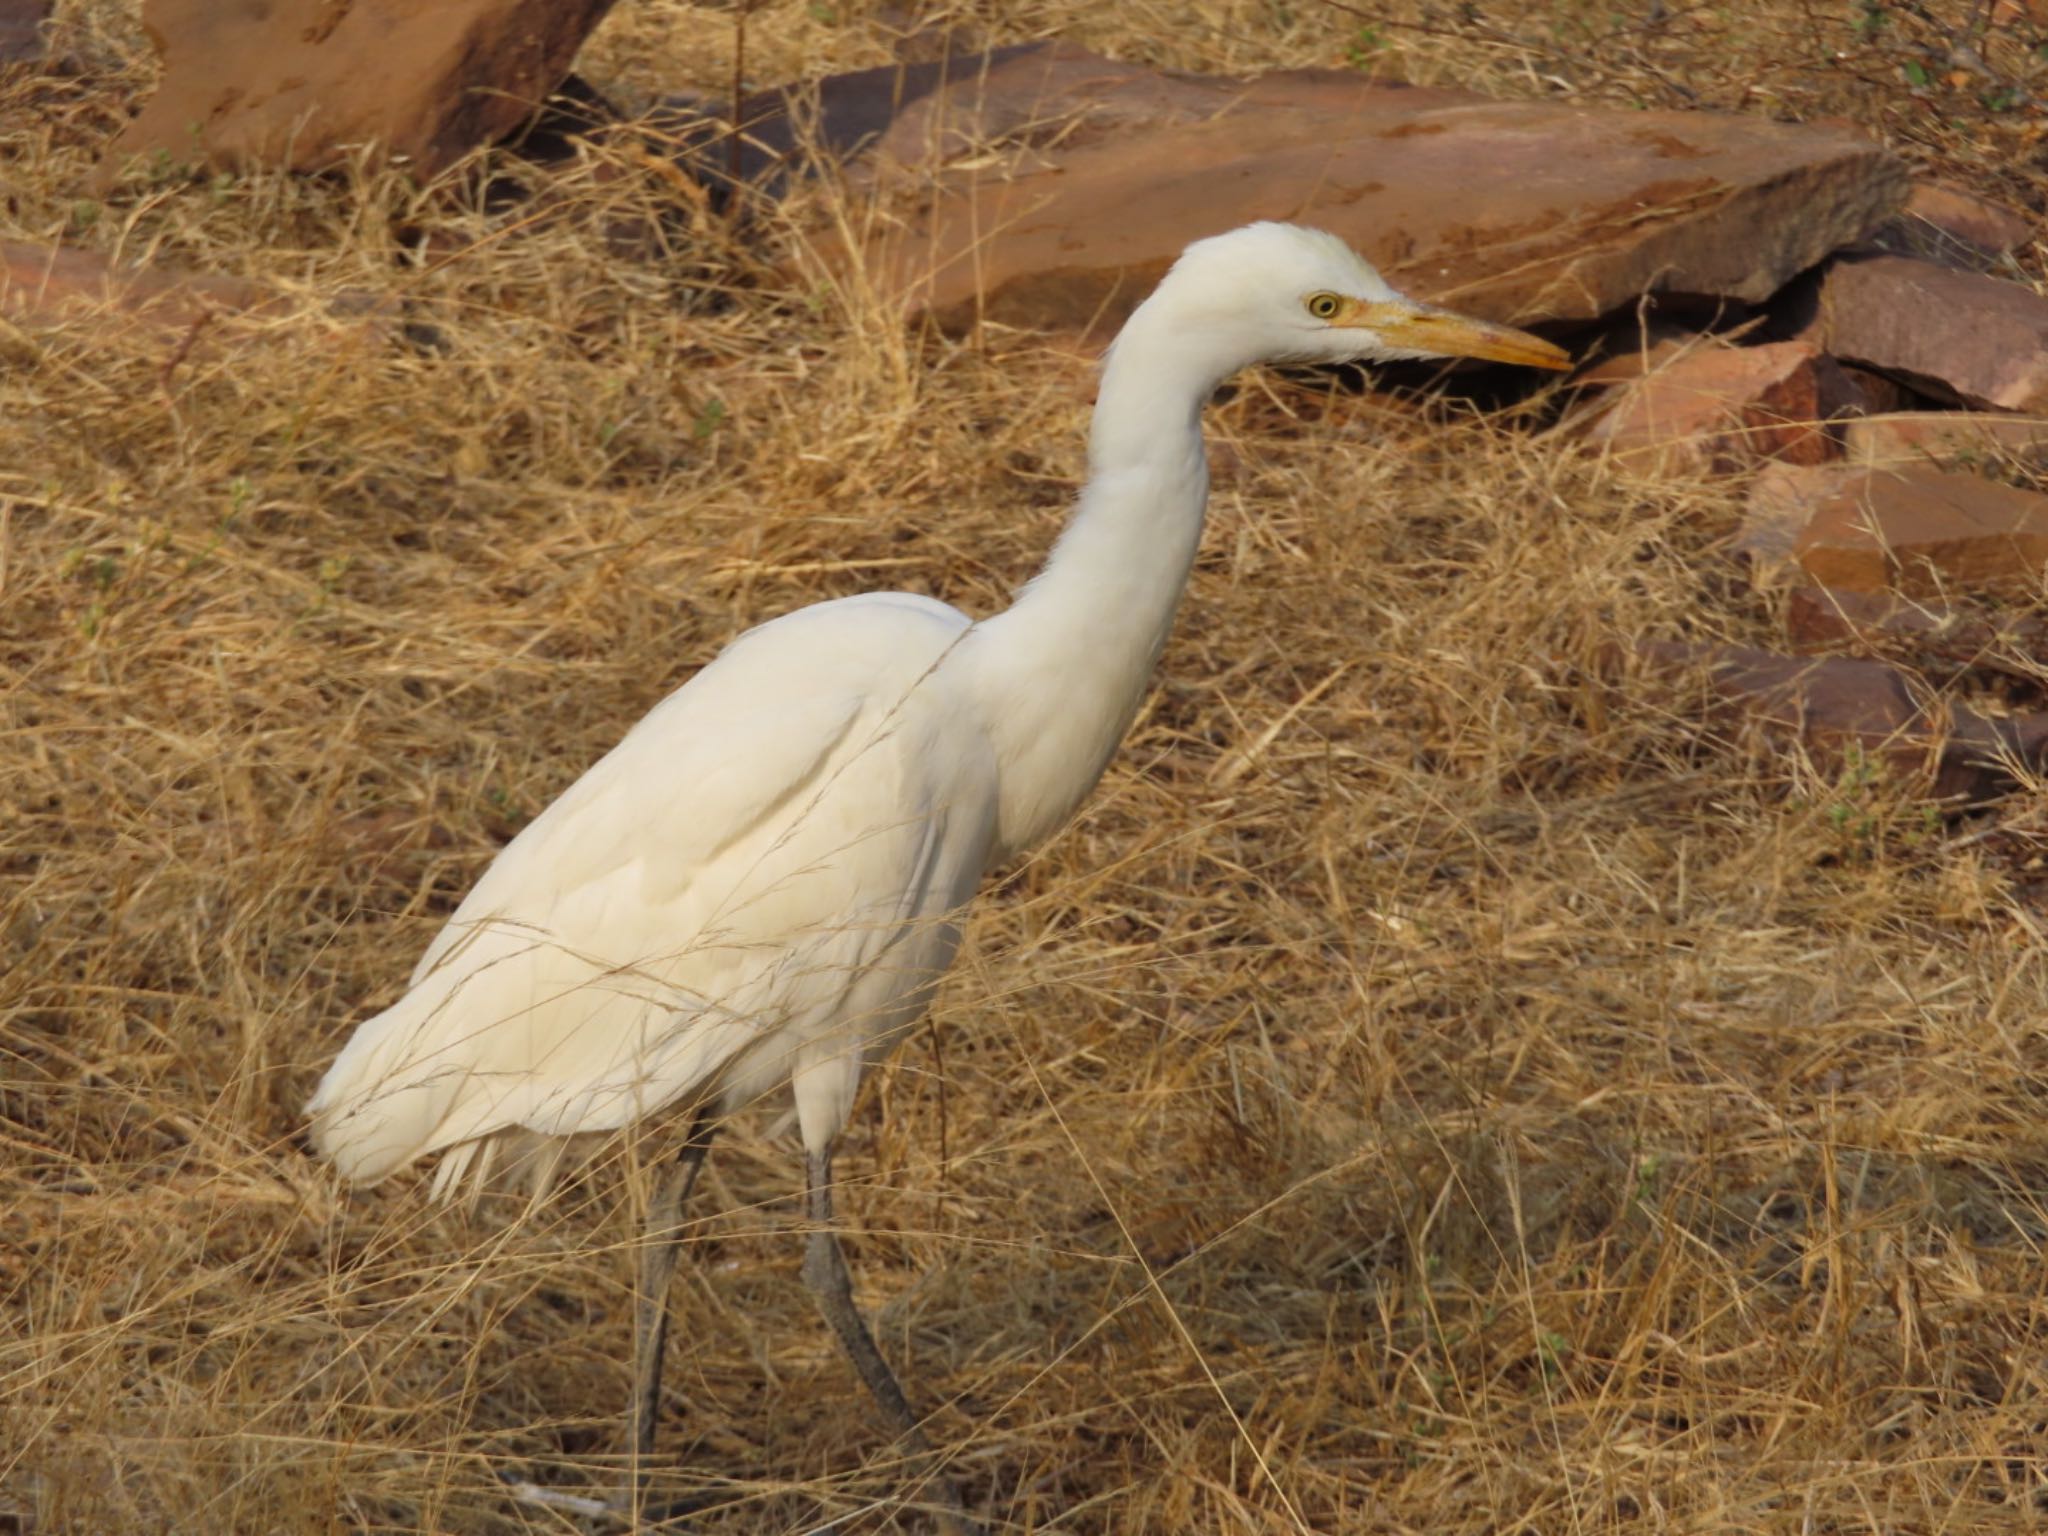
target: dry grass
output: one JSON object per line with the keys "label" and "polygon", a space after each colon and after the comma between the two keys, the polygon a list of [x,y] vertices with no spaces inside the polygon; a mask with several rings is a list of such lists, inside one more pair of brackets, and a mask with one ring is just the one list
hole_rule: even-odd
{"label": "dry grass", "polygon": [[[2048,1519],[2048,1047],[2042,919],[2008,849],[2034,846],[2032,801],[1945,829],[1904,784],[1841,779],[1715,734],[1670,692],[1600,681],[1596,657],[1640,634],[1773,635],[1769,613],[1725,575],[1733,492],[1710,484],[1623,482],[1515,418],[1254,376],[1211,414],[1222,468],[1203,558],[1156,694],[1082,821],[982,901],[936,1020],[869,1089],[842,1158],[857,1280],[971,1493],[1006,1532],[2022,1531]],[[596,1492],[614,1478],[628,1339],[630,1147],[524,1222],[430,1209],[415,1175],[346,1199],[295,1144],[299,1105],[354,1020],[393,997],[421,944],[498,846],[652,703],[747,623],[829,594],[895,584],[989,611],[1034,567],[1080,470],[1087,365],[1026,336],[971,347],[909,337],[805,271],[800,223],[741,251],[699,226],[659,264],[607,252],[603,224],[659,184],[519,168],[572,212],[515,234],[461,187],[138,178],[101,206],[73,188],[142,68],[121,17],[66,13],[93,83],[15,81],[0,98],[1,231],[403,300],[441,333],[438,349],[371,340],[318,314],[180,339],[94,322],[0,341],[0,1471],[0,1529],[49,1531],[565,1531],[568,1515],[506,1497],[506,1478]],[[957,14],[998,40],[1055,33],[1183,67],[1344,62],[1499,90],[1857,116],[1987,190],[2041,204],[2035,170],[1971,157],[1970,135],[2032,135],[2039,119],[1865,74],[1934,24],[1901,6],[1873,42],[1851,8],[1759,0],[1631,31],[1602,7],[1395,7],[1393,25],[1312,6],[1044,4]],[[797,1281],[794,1151],[756,1126],[720,1146],[679,1287],[667,1488],[713,1495],[701,1532],[918,1529],[892,1455]],[[628,0],[595,45],[593,73],[640,90],[726,78],[729,13]],[[751,20],[760,78],[886,58],[879,21],[779,0]],[[422,234],[449,260],[393,259]]]}

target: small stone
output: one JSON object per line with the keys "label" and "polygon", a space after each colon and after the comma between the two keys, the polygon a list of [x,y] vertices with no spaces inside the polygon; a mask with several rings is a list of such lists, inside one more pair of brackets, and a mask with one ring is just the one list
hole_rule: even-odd
{"label": "small stone", "polygon": [[1840,456],[1840,446],[1827,424],[1858,405],[1857,392],[1833,361],[1808,342],[1788,341],[1747,348],[1704,343],[1674,354],[1636,382],[1618,389],[1616,402],[1592,424],[1587,440],[1636,470],[1661,474],[1732,470],[1765,457],[1801,464],[1818,464]]}
{"label": "small stone", "polygon": [[1847,360],[1910,377],[1917,387],[1940,398],[1982,408],[2048,414],[2048,301],[2018,283],[1901,256],[1860,254],[1839,259],[1825,272],[1820,293],[1819,339],[1827,351]]}
{"label": "small stone", "polygon": [[521,124],[567,75],[579,44],[609,8],[612,0],[350,0],[277,0],[231,5],[212,0],[145,0],[143,23],[163,62],[162,81],[139,115],[117,136],[102,162],[101,181],[110,182],[135,158],[156,155],[234,169],[269,166],[311,171],[342,165],[365,144],[404,162],[423,180]]}

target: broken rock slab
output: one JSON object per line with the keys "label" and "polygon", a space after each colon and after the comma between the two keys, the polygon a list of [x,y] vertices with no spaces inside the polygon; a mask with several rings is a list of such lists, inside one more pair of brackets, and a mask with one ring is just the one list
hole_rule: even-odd
{"label": "broken rock slab", "polygon": [[1821,504],[1851,481],[1855,472],[1845,464],[1807,466],[1773,463],[1764,465],[1751,481],[1746,496],[1743,520],[1731,546],[1734,553],[1747,562],[1759,584],[1776,585],[1788,573],[1800,580],[1808,579],[1798,565],[1799,540]]}
{"label": "broken rock slab", "polygon": [[1749,347],[1732,347],[1703,342],[1671,354],[1639,379],[1616,390],[1617,399],[1594,421],[1587,434],[1589,444],[1635,470],[1657,473],[1726,472],[1767,457],[1802,464],[1818,464],[1840,457],[1842,449],[1829,423],[1861,406],[1858,392],[1838,365],[1809,342],[1789,341]]}
{"label": "broken rock slab", "polygon": [[[915,142],[921,101],[967,75],[1000,70],[1012,60],[1045,51],[1044,44],[1018,44],[969,53],[944,55],[827,76],[805,84],[774,87],[745,95],[736,115],[725,101],[694,93],[672,93],[661,98],[643,125],[680,146],[679,157],[722,208],[736,179],[745,188],[772,195],[780,193],[791,178],[814,172],[821,163],[861,168],[861,164],[923,165],[927,158]],[[1021,122],[993,125],[1001,134],[1021,131]],[[735,116],[743,128],[735,143],[730,130]]]}
{"label": "broken rock slab", "polygon": [[1973,671],[2004,673],[2032,681],[2037,674],[2036,658],[2048,642],[2048,620],[2030,608],[2002,609],[1988,605],[1912,599],[1890,591],[1868,592],[1807,585],[1793,588],[1786,597],[1785,624],[1791,644],[1803,648],[1848,646],[1954,676]]}
{"label": "broken rock slab", "polygon": [[1754,481],[1738,548],[1765,565],[1789,558],[1809,580],[1837,589],[1866,592],[1892,590],[1920,599],[1954,591],[2032,591],[2048,567],[2048,497],[1969,474],[1948,473],[1922,464],[1889,471],[1846,463],[1820,466],[1770,465]]}
{"label": "broken rock slab", "polygon": [[1797,541],[1797,559],[1806,572],[1821,584],[1868,590],[1888,587],[1910,596],[1931,596],[1947,590],[1984,591],[2034,588],[2048,562],[2048,497],[1973,475],[1915,466],[1893,471],[1873,471],[1852,477],[1820,504]]}
{"label": "broken rock slab", "polygon": [[97,252],[25,242],[0,241],[0,319],[31,333],[86,321],[102,336],[113,329],[134,328],[153,333],[215,336],[214,324],[221,321],[238,342],[306,333],[299,320],[308,320],[331,340],[389,341],[401,328],[401,315],[395,303],[374,295],[347,292],[305,299],[256,280],[168,267],[118,266]]}
{"label": "broken rock slab", "polygon": [[1762,301],[1792,275],[1875,228],[1903,202],[1907,183],[1899,162],[1880,146],[1842,130],[1794,127],[1740,115],[1590,110],[1545,102],[1501,102],[1463,91],[1374,82],[1345,71],[1299,70],[1245,79],[1165,73],[1057,44],[950,62],[944,82],[903,105],[878,106],[865,173],[900,192],[900,220],[869,243],[865,268],[905,306],[956,326],[983,317],[1018,326],[1112,331],[1189,241],[1259,218],[1312,223],[1342,235],[1403,288],[1495,320],[1589,319],[1654,291]]}
{"label": "broken rock slab", "polygon": [[162,268],[118,267],[91,251],[26,242],[0,241],[0,315],[19,325],[54,324],[82,312],[115,312],[175,330],[220,311],[247,311],[277,296],[251,280]]}
{"label": "broken rock slab", "polygon": [[1901,215],[1904,223],[1921,225],[1949,239],[1993,256],[2008,254],[2035,238],[2035,221],[2015,209],[1945,183],[1924,181],[1913,186]]}
{"label": "broken rock slab", "polygon": [[1888,591],[1864,591],[1809,584],[1793,588],[1786,597],[1785,622],[1788,639],[1799,648],[1826,647],[1848,644],[1870,646],[1935,640],[1957,623],[1954,611],[1942,604],[1925,604]]}
{"label": "broken rock slab", "polygon": [[1820,285],[1817,339],[1827,351],[1847,360],[1910,377],[1916,387],[1938,398],[1980,408],[2048,414],[2048,300],[2015,282],[1897,255],[1858,253],[1841,257],[1828,268]]}
{"label": "broken rock slab", "polygon": [[1881,661],[1839,657],[1788,657],[1746,647],[1654,642],[1641,648],[1651,661],[1668,669],[1700,667],[1726,712],[1773,737],[1801,741],[1825,772],[1837,772],[1856,759],[1883,761],[1895,772],[1922,779],[1932,798],[1974,805],[2014,789],[2016,765],[2038,770],[2048,756],[2048,713],[1993,717],[1935,696],[1906,671]]}
{"label": "broken rock slab", "polygon": [[1845,459],[1873,467],[1896,467],[1914,463],[1981,464],[2012,460],[2030,464],[2048,460],[2048,419],[1964,410],[1887,413],[1848,420],[1842,426]]}
{"label": "broken rock slab", "polygon": [[1916,183],[1900,216],[1875,231],[1869,243],[1878,250],[1965,271],[1990,272],[2000,267],[2005,256],[2033,238],[2033,222],[2018,211],[1945,183]]}
{"label": "broken rock slab", "polygon": [[111,183],[137,157],[156,156],[232,169],[275,167],[312,171],[334,168],[365,147],[406,164],[423,180],[521,124],[566,75],[580,44],[613,0],[295,0],[221,5],[217,0],[146,0],[142,21],[163,62],[162,81],[139,115],[116,137],[102,161],[101,180]]}

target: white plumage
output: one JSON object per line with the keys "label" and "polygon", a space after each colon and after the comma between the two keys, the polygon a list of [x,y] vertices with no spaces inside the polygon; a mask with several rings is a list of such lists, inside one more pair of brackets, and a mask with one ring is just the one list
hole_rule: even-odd
{"label": "white plumage", "polygon": [[[1054,832],[1094,785],[1139,705],[1194,560],[1208,486],[1198,417],[1216,383],[1252,361],[1476,356],[1557,368],[1567,359],[1545,341],[1404,300],[1334,236],[1263,223],[1192,245],[1122,331],[1106,363],[1091,435],[1088,487],[1046,567],[1007,611],[979,623],[930,598],[888,593],[819,604],[751,630],[656,708],[502,852],[423,956],[404,998],[357,1029],[310,1103],[314,1142],[350,1180],[374,1181],[424,1154],[441,1153],[440,1192],[485,1173],[499,1138],[609,1132],[672,1105],[701,1111],[678,1174],[657,1196],[649,1225],[670,1237],[717,1116],[790,1085],[805,1147],[813,1232],[804,1275],[890,1420],[922,1451],[914,1417],[858,1317],[830,1225],[830,1155],[867,1064],[917,1020],[956,948],[955,917],[989,867]],[[651,1443],[672,1242],[643,1264],[635,1413],[636,1472]],[[941,1480],[953,1525],[965,1525],[957,1495]]]}
{"label": "white plumage", "polygon": [[954,914],[986,868],[995,821],[996,763],[985,732],[963,731],[962,671],[939,665],[969,629],[964,615],[927,599],[889,593],[819,604],[749,632],[655,709],[501,853],[425,953],[402,1000],[358,1029],[311,1102],[316,1139],[346,1177],[367,1183],[426,1153],[445,1152],[439,1187],[487,1170],[489,1138],[513,1129],[560,1137],[617,1129],[716,1083],[731,1108],[792,1082],[807,1146],[822,1148],[844,1123],[864,1059],[912,1021],[954,951]]}

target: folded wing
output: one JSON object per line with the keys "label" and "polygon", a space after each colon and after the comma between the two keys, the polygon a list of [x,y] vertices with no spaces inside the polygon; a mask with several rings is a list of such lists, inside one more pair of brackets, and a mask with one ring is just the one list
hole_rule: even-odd
{"label": "folded wing", "polygon": [[358,1027],[310,1103],[315,1142],[352,1181],[374,1181],[421,1154],[457,1148],[438,1183],[453,1183],[483,1140],[514,1129],[557,1137],[616,1128],[711,1085],[750,1092],[785,1081],[832,1028],[893,1027],[892,1008],[912,999],[951,955],[950,933],[928,934],[970,891],[986,855],[993,781],[975,724],[950,708],[935,669],[966,624],[952,609],[915,599],[864,598],[812,608],[748,634],[661,704],[503,850],[427,950],[403,999]]}

